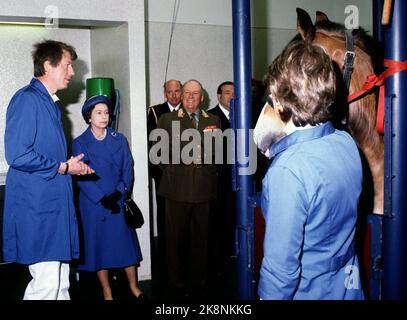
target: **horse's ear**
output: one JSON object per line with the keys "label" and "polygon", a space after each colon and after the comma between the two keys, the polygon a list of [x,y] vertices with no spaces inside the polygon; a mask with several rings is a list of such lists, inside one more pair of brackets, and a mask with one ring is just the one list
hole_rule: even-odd
{"label": "horse's ear", "polygon": [[330,21],[329,20],[328,16],[324,13],[320,11],[317,11],[316,14],[316,22],[326,21]]}
{"label": "horse's ear", "polygon": [[315,34],[315,27],[313,24],[309,15],[305,10],[298,8],[296,9],[297,13],[297,30],[301,35],[303,40],[307,42],[312,42],[314,38]]}

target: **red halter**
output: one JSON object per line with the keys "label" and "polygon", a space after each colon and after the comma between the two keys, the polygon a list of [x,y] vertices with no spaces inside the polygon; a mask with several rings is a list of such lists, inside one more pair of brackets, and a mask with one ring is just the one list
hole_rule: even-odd
{"label": "red halter", "polygon": [[407,70],[407,61],[397,61],[385,59],[384,62],[384,66],[388,68],[382,73],[378,77],[374,74],[368,75],[366,81],[360,90],[348,96],[348,103],[354,102],[360,98],[367,93],[370,93],[374,87],[380,87],[379,95],[378,114],[377,112],[376,130],[380,133],[384,133],[384,105],[385,91],[384,80],[389,77],[397,73],[402,71]]}

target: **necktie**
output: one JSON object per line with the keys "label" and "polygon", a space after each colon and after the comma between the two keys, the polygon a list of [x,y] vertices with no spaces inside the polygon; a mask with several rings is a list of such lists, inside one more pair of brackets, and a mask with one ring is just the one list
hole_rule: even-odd
{"label": "necktie", "polygon": [[191,122],[194,128],[197,128],[197,122],[195,117],[195,113],[191,113],[190,115],[191,119]]}

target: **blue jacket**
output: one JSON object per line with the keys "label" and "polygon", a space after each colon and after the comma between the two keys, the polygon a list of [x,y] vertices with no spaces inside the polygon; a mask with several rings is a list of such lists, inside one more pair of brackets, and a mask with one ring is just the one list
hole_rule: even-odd
{"label": "blue jacket", "polygon": [[[95,139],[89,127],[86,131],[73,141],[73,154],[85,153],[83,160],[95,171],[94,175],[80,177],[76,179],[79,190],[79,208],[82,233],[81,254],[79,270],[96,271],[101,269],[120,268],[138,263],[142,258],[138,240],[135,231],[127,226],[125,222],[123,203],[124,201],[125,189],[131,190],[134,181],[133,166],[133,159],[126,138],[121,134],[113,131],[108,127],[105,139],[100,141]],[[121,212],[113,214],[110,210],[103,207],[100,201],[103,197],[113,193],[116,189],[123,195],[118,202]]]}
{"label": "blue jacket", "polygon": [[362,184],[362,168],[358,150],[352,138],[346,132],[335,130],[330,122],[314,128],[296,131],[271,146],[271,155],[275,157],[263,181],[262,208],[266,223],[266,229],[264,241],[264,256],[260,272],[259,295],[262,299],[364,299],[360,281],[358,260],[355,254],[354,243],[355,228],[357,216],[357,206]]}
{"label": "blue jacket", "polygon": [[66,142],[61,121],[61,115],[58,105],[54,103],[47,90],[41,82],[34,78],[29,85],[19,90],[13,97],[7,109],[5,137],[5,156],[10,167],[7,173],[4,212],[3,237],[3,253],[5,261],[29,264],[46,261],[66,261],[79,257],[79,250],[77,222],[74,209],[71,176],[58,174],[60,162],[66,161],[67,155]]}

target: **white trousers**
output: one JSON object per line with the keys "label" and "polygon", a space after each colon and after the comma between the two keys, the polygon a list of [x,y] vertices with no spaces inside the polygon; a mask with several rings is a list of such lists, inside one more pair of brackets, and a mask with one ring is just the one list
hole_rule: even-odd
{"label": "white trousers", "polygon": [[57,261],[47,261],[29,265],[29,270],[33,279],[30,281],[25,291],[23,300],[70,300],[69,290],[69,264]]}

